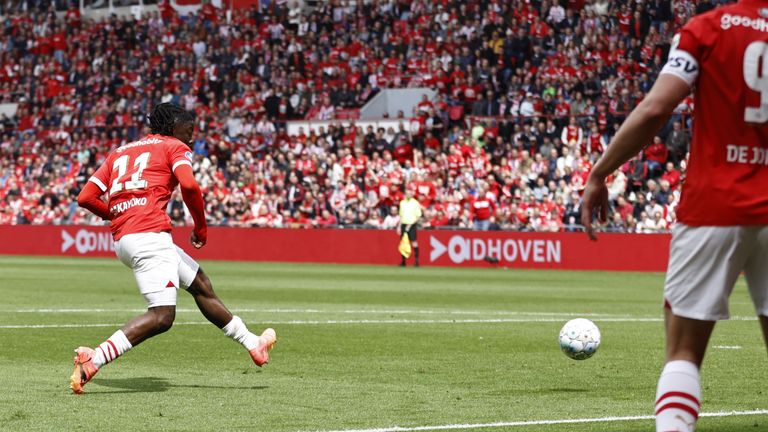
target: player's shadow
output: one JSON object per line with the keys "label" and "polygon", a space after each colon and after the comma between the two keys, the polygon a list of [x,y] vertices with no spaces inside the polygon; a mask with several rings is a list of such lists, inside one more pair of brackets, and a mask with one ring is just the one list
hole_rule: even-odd
{"label": "player's shadow", "polygon": [[137,378],[111,379],[95,379],[91,384],[117,389],[113,391],[97,392],[101,394],[118,393],[142,393],[165,392],[172,388],[188,388],[238,390],[263,390],[269,388],[268,386],[238,386],[216,385],[192,384],[177,384],[170,382],[165,378],[151,377],[141,377]]}

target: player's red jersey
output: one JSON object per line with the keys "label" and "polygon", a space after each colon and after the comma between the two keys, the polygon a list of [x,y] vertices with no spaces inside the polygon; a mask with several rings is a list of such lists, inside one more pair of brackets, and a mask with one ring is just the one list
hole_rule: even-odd
{"label": "player's red jersey", "polygon": [[768,223],[768,1],[744,0],[736,4],[719,8],[694,18],[682,29],[673,44],[669,59],[662,72],[676,75],[695,87],[695,118],[689,163],[677,215],[679,222],[694,226],[763,225]]}
{"label": "player's red jersey", "polygon": [[100,189],[108,194],[108,207],[112,216],[110,227],[115,241],[126,234],[171,231],[172,227],[166,208],[172,192],[179,183],[173,173],[178,166],[186,164],[191,166],[192,154],[189,147],[174,137],[150,134],[141,140],[127,144],[112,151],[102,165],[89,180],[97,185]]}

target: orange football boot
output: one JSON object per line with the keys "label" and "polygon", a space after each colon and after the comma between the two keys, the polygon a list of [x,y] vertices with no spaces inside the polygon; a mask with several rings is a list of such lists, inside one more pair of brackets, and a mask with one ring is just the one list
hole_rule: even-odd
{"label": "orange football boot", "polygon": [[273,347],[277,340],[275,330],[271,328],[267,328],[261,335],[259,339],[261,344],[257,347],[249,351],[252,359],[257,366],[262,366],[268,363],[269,359],[269,352]]}
{"label": "orange football boot", "polygon": [[95,354],[95,350],[87,347],[78,347],[75,351],[76,355],[74,358],[74,370],[70,378],[70,387],[75,394],[80,394],[84,393],[84,385],[90,381],[94,377],[98,370],[93,363],[93,358]]}

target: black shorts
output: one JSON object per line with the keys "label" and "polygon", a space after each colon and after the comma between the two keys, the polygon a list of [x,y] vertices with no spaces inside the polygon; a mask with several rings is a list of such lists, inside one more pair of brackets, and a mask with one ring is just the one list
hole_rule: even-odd
{"label": "black shorts", "polygon": [[406,230],[407,225],[401,224],[400,229],[400,236],[402,237],[403,234],[407,233],[409,240],[413,242],[418,240],[417,239],[417,229],[416,224],[414,224],[410,225],[410,229]]}

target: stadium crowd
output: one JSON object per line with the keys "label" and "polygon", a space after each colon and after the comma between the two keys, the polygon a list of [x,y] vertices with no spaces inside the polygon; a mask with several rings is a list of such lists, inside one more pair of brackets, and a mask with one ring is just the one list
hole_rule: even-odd
{"label": "stadium crowd", "polygon": [[[426,209],[423,226],[551,231],[578,229],[581,188],[590,169],[625,116],[649,90],[666,57],[671,37],[694,13],[714,6],[708,1],[499,1],[415,0],[331,1],[303,14],[294,2],[276,1],[260,9],[235,9],[229,22],[224,12],[206,3],[198,13],[180,16],[166,3],[140,20],[115,16],[97,21],[85,19],[74,6],[58,17],[49,7],[50,2],[27,0],[24,8],[5,5],[0,48],[0,103],[19,102],[16,117],[0,116],[0,224],[91,224],[100,222],[77,206],[75,196],[109,150],[146,134],[145,115],[156,102],[173,101],[197,113],[198,134],[194,141],[195,171],[204,190],[208,216],[212,225],[275,227],[369,226],[387,228],[397,227],[397,204],[405,188],[412,188]],[[644,152],[614,174],[609,185],[614,208],[607,229],[636,232],[665,231],[674,221],[690,136],[689,99]],[[335,119],[340,110],[359,108],[382,88],[431,87],[439,93],[434,100],[425,99],[410,113],[400,113],[401,127],[377,129],[337,124],[288,136],[285,121],[304,118]],[[180,195],[175,192],[168,211],[176,224],[189,223]]]}

